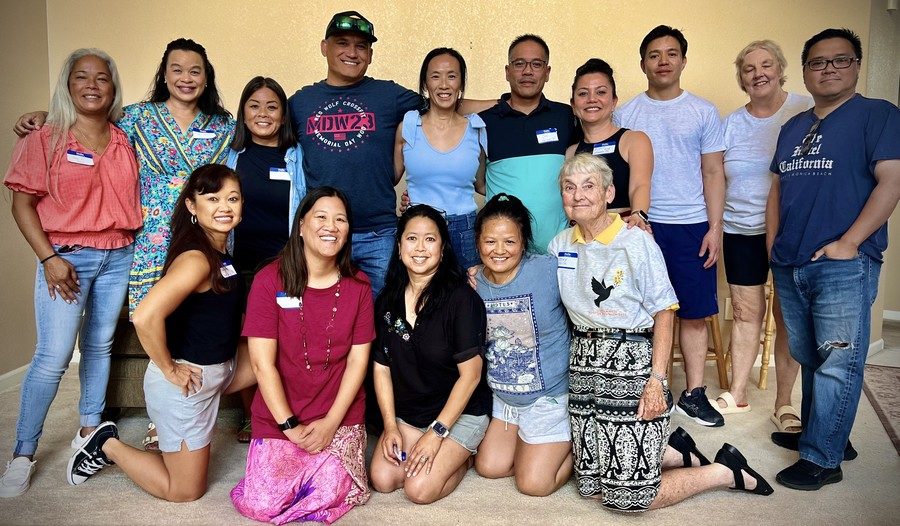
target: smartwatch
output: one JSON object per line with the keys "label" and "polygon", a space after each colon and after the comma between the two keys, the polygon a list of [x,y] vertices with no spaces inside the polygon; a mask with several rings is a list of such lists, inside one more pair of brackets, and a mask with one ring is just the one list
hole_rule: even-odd
{"label": "smartwatch", "polygon": [[637,214],[637,215],[644,223],[649,224],[649,218],[647,214],[647,213],[642,210],[639,209],[632,212],[633,214]]}
{"label": "smartwatch", "polygon": [[450,431],[446,426],[437,420],[434,420],[430,426],[431,430],[440,437],[443,438],[447,437],[449,435]]}
{"label": "smartwatch", "polygon": [[283,431],[298,427],[300,424],[298,418],[293,415],[288,418],[282,423],[278,425],[279,429]]}

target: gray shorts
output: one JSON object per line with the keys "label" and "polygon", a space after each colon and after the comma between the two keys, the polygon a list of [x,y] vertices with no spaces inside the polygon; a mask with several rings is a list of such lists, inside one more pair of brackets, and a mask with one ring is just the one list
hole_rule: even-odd
{"label": "gray shorts", "polygon": [[553,397],[549,396],[540,397],[530,405],[523,407],[518,407],[507,404],[494,394],[493,399],[493,417],[507,423],[518,426],[518,437],[527,444],[541,444],[571,441],[571,432],[568,407],[568,394],[564,394]]}
{"label": "gray shorts", "polygon": [[198,365],[182,360],[175,361],[203,369],[201,388],[195,393],[185,396],[179,388],[167,380],[153,360],[149,362],[144,379],[144,390],[147,413],[151,420],[156,426],[158,434],[160,452],[179,452],[183,441],[190,451],[200,450],[210,444],[218,411],[221,395],[230,383],[234,373],[234,360],[207,366]]}
{"label": "gray shorts", "polygon": [[[448,437],[460,445],[467,450],[473,455],[477,453],[477,448],[485,435],[490,419],[488,415],[477,416],[462,414],[450,429]],[[418,430],[424,433],[429,432],[433,432],[427,427],[420,427],[414,426],[397,417],[396,420],[398,424],[402,424]]]}

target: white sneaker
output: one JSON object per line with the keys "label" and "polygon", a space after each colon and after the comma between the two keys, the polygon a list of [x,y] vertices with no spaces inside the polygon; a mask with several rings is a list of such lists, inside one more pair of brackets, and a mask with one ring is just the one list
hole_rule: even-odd
{"label": "white sneaker", "polygon": [[36,462],[29,460],[27,457],[21,456],[13,459],[7,462],[7,468],[0,480],[0,497],[15,497],[24,493],[29,487],[31,474],[33,473]]}
{"label": "white sneaker", "polygon": [[90,434],[85,437],[80,436],[81,428],[77,430],[75,436],[71,442],[70,447],[74,450],[80,449],[87,441]]}

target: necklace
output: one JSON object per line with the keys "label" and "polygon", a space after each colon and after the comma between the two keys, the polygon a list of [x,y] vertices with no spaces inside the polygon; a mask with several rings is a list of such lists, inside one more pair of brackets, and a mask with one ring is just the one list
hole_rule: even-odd
{"label": "necklace", "polygon": [[[329,366],[332,343],[331,334],[333,333],[338,301],[340,295],[341,281],[341,277],[339,273],[336,289],[334,295],[334,302],[331,311],[332,311],[331,318],[325,329],[326,337],[326,356],[323,371],[328,369]],[[302,336],[302,340],[304,352],[304,358],[306,369],[311,371],[311,365],[309,359],[308,347],[306,335],[307,331],[305,326],[304,307],[303,297],[300,298],[300,331]]]}
{"label": "necklace", "polygon": [[[96,147],[91,143],[87,140],[87,134],[76,126],[73,126],[72,129],[76,139],[93,152],[95,153],[99,153],[101,147]],[[102,144],[108,133],[108,127],[100,136],[100,143]]]}

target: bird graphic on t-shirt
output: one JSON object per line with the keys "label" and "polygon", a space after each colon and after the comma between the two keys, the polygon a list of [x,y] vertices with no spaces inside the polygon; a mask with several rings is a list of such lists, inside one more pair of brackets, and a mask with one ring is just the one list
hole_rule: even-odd
{"label": "bird graphic on t-shirt", "polygon": [[599,282],[593,276],[591,285],[594,293],[599,296],[594,300],[595,305],[599,308],[600,303],[608,299],[614,287],[613,285],[607,286],[605,283],[605,279]]}

